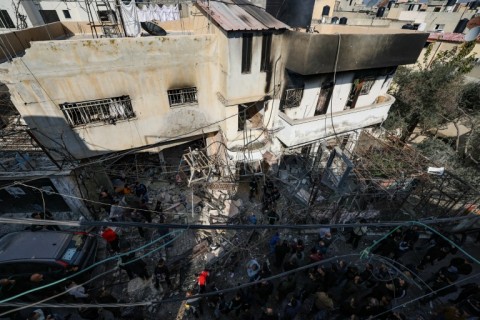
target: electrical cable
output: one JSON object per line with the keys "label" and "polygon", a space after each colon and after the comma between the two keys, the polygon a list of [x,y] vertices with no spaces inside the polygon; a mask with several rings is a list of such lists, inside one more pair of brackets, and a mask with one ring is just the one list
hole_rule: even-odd
{"label": "electrical cable", "polygon": [[[56,194],[65,197],[73,198],[79,200],[81,200],[87,202],[96,204],[105,205],[105,203],[88,199],[80,197],[73,196],[65,194],[52,191],[47,192],[49,193]],[[17,182],[16,185],[20,185],[31,188],[35,190],[37,190],[41,192],[45,192],[44,190],[33,186],[22,184],[24,183]],[[138,210],[138,208],[117,205],[118,207],[130,210]],[[140,209],[143,211],[159,214],[160,213],[164,213],[158,211],[147,209]],[[454,219],[451,221],[456,221],[460,219],[455,217],[456,218],[441,218],[444,219]],[[470,217],[468,216],[464,216],[464,218]],[[179,213],[182,214],[189,214],[187,213]],[[367,193],[363,194],[361,195],[367,195]],[[305,177],[308,172],[303,176]],[[311,168],[309,172],[312,170]]]}
{"label": "electrical cable", "polygon": [[[150,144],[144,145],[140,147],[133,148],[126,151],[120,152],[115,152],[112,154],[107,154],[108,156],[102,159],[89,161],[85,163],[76,165],[74,168],[70,168],[70,170],[73,170],[89,166],[93,164],[100,163],[125,156],[133,153],[147,149],[153,148],[161,145],[167,142],[173,141],[181,137],[189,135],[198,131],[212,126],[234,117],[238,116],[238,112],[234,114],[217,121],[213,122],[201,127],[185,133],[172,137],[166,139],[162,141]],[[247,110],[252,107],[258,102],[264,99],[269,93],[256,101],[251,103],[252,104],[245,109]],[[52,175],[46,175],[44,176],[40,176],[29,180],[26,182],[37,180],[43,178],[47,178]],[[5,186],[1,186],[0,190],[13,186],[19,182],[15,182]],[[53,101],[50,97],[50,100],[53,104]]]}
{"label": "electrical cable", "polygon": [[[76,287],[82,286],[93,281],[98,278],[112,272],[116,271],[121,266],[130,264],[165,247],[169,244],[175,241],[180,235],[180,234],[174,238],[155,249],[150,251],[146,254],[136,259],[131,260],[126,263],[117,265],[112,269],[104,272],[76,286],[68,289],[65,291],[55,295],[46,298],[36,302],[25,305],[15,309],[10,310],[6,312],[0,314],[0,317],[8,314],[28,308],[36,305],[43,302],[48,301],[57,297],[64,295],[68,293]],[[147,305],[153,303],[150,300],[147,304],[135,303],[137,305]],[[2,305],[4,301],[9,301],[12,299],[4,300],[0,301],[0,305]],[[41,287],[34,290],[29,290],[30,292],[37,291],[41,289]],[[126,254],[130,254],[131,252],[122,254],[113,257],[118,257]],[[164,235],[162,238],[166,236],[171,234]],[[132,304],[128,305],[132,307]],[[80,272],[76,274],[77,276]],[[28,291],[24,293],[25,295]]]}
{"label": "electrical cable", "polygon": [[[476,263],[480,265],[480,260],[479,260],[467,252],[457,244],[450,239],[446,237],[440,232],[426,224],[419,221],[409,221],[404,224],[407,225],[417,225],[427,229],[441,237],[451,245],[460,251],[470,259]],[[401,227],[400,225],[390,231],[378,240],[368,247],[361,252],[361,256],[368,256],[373,248],[379,243],[392,234]]]}
{"label": "electrical cable", "polygon": [[[173,298],[165,300],[159,301],[145,301],[145,303],[151,304],[155,302],[162,303],[166,303],[182,301],[190,299],[202,298],[230,292],[248,287],[259,284],[263,281],[270,281],[287,276],[288,275],[317,266],[342,258],[349,257],[355,257],[360,254],[347,254],[339,256],[326,259],[303,266],[297,268],[292,270],[286,271],[270,277],[264,278],[260,280],[239,285],[229,288],[207,293],[194,295],[195,296]],[[19,310],[14,310],[10,310],[4,313],[0,313],[0,317],[5,315]],[[54,298],[55,297],[50,297],[39,302],[40,303]],[[33,303],[21,308],[24,309],[37,303]],[[66,291],[59,294],[62,295],[68,292]],[[3,305],[3,301],[0,301],[0,305]],[[111,305],[115,308],[115,303]],[[83,283],[79,285],[86,284]],[[125,304],[121,306],[126,306]]]}
{"label": "electrical cable", "polygon": [[[48,220],[4,218],[0,218],[0,222],[7,224],[38,225],[51,225],[77,227],[99,227],[103,226],[108,227],[137,227],[163,229],[177,229],[208,230],[252,230],[257,229],[261,230],[268,229],[276,230],[280,229],[301,230],[313,230],[324,227],[336,228],[355,227],[363,226],[370,227],[384,228],[395,226],[397,230],[399,227],[412,225],[411,221],[376,222],[366,223],[330,224],[299,224],[295,225],[287,224],[272,225],[268,224],[263,225],[241,224],[219,224],[213,225],[191,224],[181,224],[130,222],[96,221],[68,221]],[[426,220],[420,225],[433,225],[468,219],[479,219],[479,216],[465,216],[456,218],[447,218],[432,220]],[[369,250],[379,243],[377,240],[373,245],[364,250],[366,255],[371,252]]]}
{"label": "electrical cable", "polygon": [[404,307],[413,302],[418,301],[424,298],[428,297],[432,295],[448,288],[453,287],[460,283],[467,281],[480,276],[480,272],[463,279],[461,279],[446,286],[441,288],[425,294],[393,307],[386,311],[380,313],[376,315],[371,316],[369,319],[374,319],[378,318],[399,308]]}
{"label": "electrical cable", "polygon": [[[183,233],[183,231],[173,231],[147,244],[135,249],[128,251],[124,253],[118,254],[100,261],[96,262],[88,267],[63,278],[44,285],[37,288],[31,289],[24,292],[2,300],[0,300],[0,304],[16,299],[25,295],[31,293],[56,285],[81,274],[97,266],[106,262],[120,258],[144,249],[145,248],[150,246],[162,240],[166,237],[176,233]],[[124,265],[134,262],[136,260],[132,260],[127,263],[123,264]],[[160,249],[156,249],[151,251],[152,253]],[[1,317],[4,314],[0,314]],[[159,248],[163,248],[162,246]]]}

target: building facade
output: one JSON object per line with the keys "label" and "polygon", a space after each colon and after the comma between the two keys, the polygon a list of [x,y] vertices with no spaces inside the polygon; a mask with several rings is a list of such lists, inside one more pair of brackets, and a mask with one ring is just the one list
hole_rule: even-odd
{"label": "building facade", "polygon": [[[10,50],[4,53],[0,79],[10,91],[11,100],[37,141],[55,161],[61,162],[68,158],[80,162],[93,162],[97,157],[120,152],[160,152],[173,146],[204,137],[210,145],[218,142],[226,148],[225,160],[233,169],[237,163],[260,163],[268,156],[279,159],[284,151],[308,146],[311,153],[317,152],[322,141],[337,141],[337,145],[353,143],[360,130],[377,126],[385,120],[394,98],[387,93],[397,66],[415,62],[429,34],[401,30],[380,29],[373,31],[365,28],[337,25],[320,25],[315,27],[316,32],[295,31],[256,6],[242,6],[235,3],[199,1],[189,8],[190,17],[159,24],[170,34],[162,37],[150,36],[131,38],[93,38],[86,23],[56,22],[43,27],[32,28],[5,35]],[[214,156],[215,149],[208,149],[208,156]]]}

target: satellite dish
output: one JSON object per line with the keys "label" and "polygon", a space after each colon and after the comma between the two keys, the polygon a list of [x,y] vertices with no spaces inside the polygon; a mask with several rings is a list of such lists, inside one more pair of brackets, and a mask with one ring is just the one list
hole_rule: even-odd
{"label": "satellite dish", "polygon": [[477,26],[468,31],[464,38],[465,41],[472,41],[476,40],[476,39],[480,33],[480,26]]}

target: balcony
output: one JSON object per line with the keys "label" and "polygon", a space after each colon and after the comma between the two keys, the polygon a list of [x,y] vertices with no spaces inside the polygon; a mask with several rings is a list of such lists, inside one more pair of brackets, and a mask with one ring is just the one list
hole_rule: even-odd
{"label": "balcony", "polygon": [[316,25],[314,33],[309,33],[293,31],[287,31],[284,35],[284,46],[287,58],[286,63],[286,68],[299,74],[306,75],[325,73],[330,73],[334,71],[335,61],[338,52],[337,72],[377,68],[402,65],[415,63],[428,37],[428,33],[405,30],[398,30],[382,28],[374,28],[340,25]]}
{"label": "balcony", "polygon": [[277,133],[276,137],[288,147],[309,143],[320,139],[350,131],[379,124],[387,118],[389,110],[395,99],[389,95],[385,95],[385,101],[367,106],[333,113],[333,118],[329,114],[295,120],[291,119],[283,112],[279,112],[279,125],[282,129]]}

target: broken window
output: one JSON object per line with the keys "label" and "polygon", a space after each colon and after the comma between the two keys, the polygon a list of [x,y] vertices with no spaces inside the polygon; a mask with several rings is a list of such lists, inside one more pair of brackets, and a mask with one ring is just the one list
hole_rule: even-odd
{"label": "broken window", "polygon": [[333,81],[329,81],[323,84],[322,84],[317,104],[314,116],[326,114],[333,92],[334,88],[334,84]]}
{"label": "broken window", "polygon": [[283,109],[288,108],[290,108],[299,107],[302,99],[303,97],[303,93],[304,89],[303,87],[301,88],[297,88],[289,89],[285,90],[283,105]]}
{"label": "broken window", "polygon": [[370,79],[365,79],[361,80],[363,81],[362,87],[360,91],[360,95],[365,95],[369,94],[372,87],[375,82],[375,79],[373,78],[368,78]]}
{"label": "broken window", "polygon": [[[344,110],[350,109],[354,109],[359,96],[369,94],[372,87],[375,82],[375,77],[368,75],[363,74],[363,75],[358,76],[354,79],[347,103]],[[374,70],[366,73],[379,72]]]}
{"label": "broken window", "polygon": [[286,69],[285,76],[285,89],[283,93],[280,105],[280,109],[283,111],[288,108],[292,108],[299,107],[301,103],[303,96],[305,84],[305,77],[290,70]]}
{"label": "broken window", "polygon": [[182,105],[191,104],[196,104],[198,103],[197,92],[197,88],[195,87],[188,87],[190,88],[172,89],[167,91],[170,107],[178,106]]}
{"label": "broken window", "polygon": [[38,10],[45,24],[56,22],[60,20],[56,11],[57,10]]}
{"label": "broken window", "polygon": [[242,131],[246,128],[254,129],[255,128],[261,128],[263,125],[263,113],[265,102],[260,100],[259,102],[248,104],[242,104],[238,106],[238,131]]}
{"label": "broken window", "polygon": [[80,102],[67,102],[59,105],[68,123],[72,126],[78,126],[101,122],[112,124],[116,124],[116,121],[121,120],[126,120],[135,117],[135,114],[132,107],[130,96],[122,96],[110,98],[84,101]]}
{"label": "broken window", "polygon": [[8,10],[0,10],[0,28],[15,28],[15,26],[7,11]]}
{"label": "broken window", "polygon": [[101,10],[97,11],[100,21],[105,22],[117,23],[117,19],[115,11],[111,10]]}
{"label": "broken window", "polygon": [[242,73],[250,73],[251,71],[252,54],[252,50],[253,34],[251,33],[244,33],[243,35],[242,50]]}
{"label": "broken window", "polygon": [[260,71],[265,72],[266,72],[270,70],[270,58],[271,52],[272,34],[270,33],[266,33],[264,35],[263,33],[262,44],[261,62]]}

